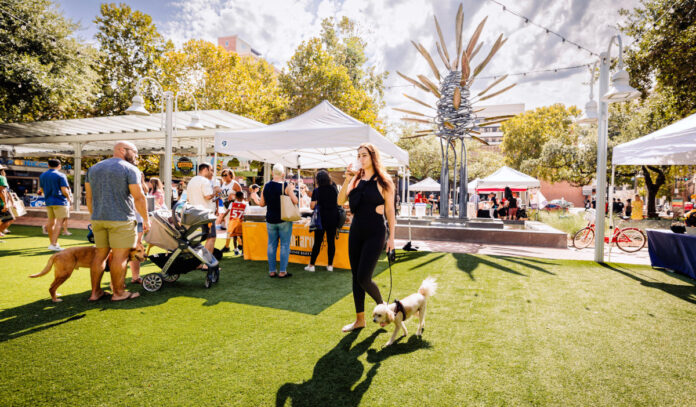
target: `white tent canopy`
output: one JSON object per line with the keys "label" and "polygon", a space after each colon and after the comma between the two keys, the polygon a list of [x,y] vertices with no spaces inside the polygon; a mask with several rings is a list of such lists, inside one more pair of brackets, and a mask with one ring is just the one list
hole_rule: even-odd
{"label": "white tent canopy", "polygon": [[612,165],[691,165],[696,164],[696,113],[670,125],[640,138],[614,147],[612,161]]}
{"label": "white tent canopy", "polygon": [[468,183],[468,185],[467,189],[469,194],[472,194],[476,192],[477,186],[480,180],[480,178],[476,178]]}
{"label": "white tent canopy", "polygon": [[344,167],[356,160],[356,148],[362,143],[368,142],[373,144],[379,149],[384,166],[392,167],[408,165],[408,153],[398,147],[369,126],[344,113],[326,100],[303,114],[288,120],[261,128],[232,131],[218,131],[215,136],[215,152],[271,163],[281,162],[284,166],[307,168],[333,168]]}
{"label": "white tent canopy", "polygon": [[433,192],[440,192],[440,184],[436,181],[429,177],[428,177],[423,180],[417,183],[410,185],[409,188],[410,191]]}
{"label": "white tent canopy", "polygon": [[491,190],[504,189],[505,187],[509,187],[513,189],[525,189],[540,188],[540,184],[539,180],[530,176],[508,167],[504,166],[489,176],[477,181],[475,186],[476,190]]}

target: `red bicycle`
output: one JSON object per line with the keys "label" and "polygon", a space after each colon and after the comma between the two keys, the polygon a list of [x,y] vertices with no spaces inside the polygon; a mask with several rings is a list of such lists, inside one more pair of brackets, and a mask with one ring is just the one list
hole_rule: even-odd
{"label": "red bicycle", "polygon": [[[620,250],[631,253],[641,250],[645,245],[647,240],[645,235],[639,228],[620,228],[616,227],[611,237],[611,243],[615,243]],[[587,248],[595,241],[595,227],[593,214],[588,212],[586,216],[588,220],[588,225],[576,233],[573,238],[573,246],[579,249]],[[610,243],[610,238],[604,236],[604,243]],[[588,214],[590,218],[588,219]]]}

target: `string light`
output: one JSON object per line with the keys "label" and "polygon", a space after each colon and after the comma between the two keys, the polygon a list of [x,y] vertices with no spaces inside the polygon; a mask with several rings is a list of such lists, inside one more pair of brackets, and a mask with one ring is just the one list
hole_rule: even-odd
{"label": "string light", "polygon": [[[509,73],[507,75],[508,77],[517,76],[527,77],[527,75],[530,75],[542,73],[557,73],[561,71],[580,69],[585,69],[593,65],[590,63],[565,67],[549,68],[529,71],[525,72]],[[495,74],[497,75],[481,76],[477,77],[477,79],[491,79],[495,80],[504,75],[501,74]],[[416,86],[408,84],[410,85],[398,85],[388,86],[384,88],[386,89],[412,87]]]}
{"label": "string light", "polygon": [[531,24],[546,31],[546,34],[552,34],[556,36],[562,40],[562,43],[568,43],[576,46],[580,49],[586,50],[591,55],[598,56],[600,55],[579,44],[575,42],[568,40],[562,35],[552,30],[533,21],[529,18],[516,12],[509,9],[503,4],[496,0],[487,0],[500,6],[501,6],[503,11],[514,15],[523,20],[527,24]]}

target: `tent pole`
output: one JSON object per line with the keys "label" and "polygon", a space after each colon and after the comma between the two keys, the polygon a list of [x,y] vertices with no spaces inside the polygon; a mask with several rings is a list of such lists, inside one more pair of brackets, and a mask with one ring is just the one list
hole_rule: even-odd
{"label": "tent pole", "polygon": [[73,206],[75,211],[79,211],[80,209],[82,193],[81,190],[81,178],[82,156],[82,151],[83,143],[77,141],[74,145],[74,176],[73,199]]}
{"label": "tent pole", "polygon": [[214,154],[213,173],[215,178],[217,175],[217,171],[218,157],[218,153],[216,150],[214,153]]}
{"label": "tent pole", "polygon": [[300,186],[300,176],[301,168],[300,161],[300,157],[298,154],[297,159],[297,189],[298,201],[297,205],[299,209],[300,206],[301,189]]}
{"label": "tent pole", "polygon": [[614,192],[615,172],[615,165],[612,163],[611,182],[608,197],[609,231],[609,243],[608,262],[612,261],[611,260],[612,242],[614,234],[613,208],[613,196]]}

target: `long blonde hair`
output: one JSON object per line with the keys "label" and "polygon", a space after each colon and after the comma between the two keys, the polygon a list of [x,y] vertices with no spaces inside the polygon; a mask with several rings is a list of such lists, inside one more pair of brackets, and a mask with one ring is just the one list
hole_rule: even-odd
{"label": "long blonde hair", "polygon": [[[374,172],[377,176],[377,181],[384,191],[392,191],[394,187],[393,181],[382,164],[380,154],[376,147],[371,143],[363,143],[358,147],[357,151],[363,148],[367,150],[370,156]],[[358,172],[354,182],[353,187],[357,184],[364,174],[364,169],[361,168]]]}

